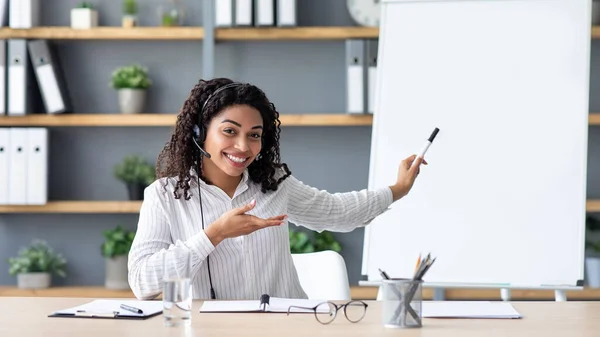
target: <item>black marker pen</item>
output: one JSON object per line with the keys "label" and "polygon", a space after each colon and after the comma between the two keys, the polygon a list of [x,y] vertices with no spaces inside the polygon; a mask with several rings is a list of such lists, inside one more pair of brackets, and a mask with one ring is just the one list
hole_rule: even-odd
{"label": "black marker pen", "polygon": [[[417,157],[423,158],[439,131],[439,128],[436,127],[428,139],[419,153]],[[415,160],[416,162],[416,157]],[[413,163],[414,165],[414,160]]]}

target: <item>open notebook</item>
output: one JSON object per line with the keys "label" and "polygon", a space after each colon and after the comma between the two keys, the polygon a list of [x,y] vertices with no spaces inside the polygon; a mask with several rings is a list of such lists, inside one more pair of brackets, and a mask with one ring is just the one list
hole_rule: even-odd
{"label": "open notebook", "polygon": [[[290,308],[290,313],[315,313],[312,308],[316,307],[321,303],[325,302],[325,300],[294,299],[271,297],[267,295],[262,295],[260,299],[256,300],[243,300],[221,301],[205,301],[200,309],[201,313],[232,313],[255,312],[287,313],[290,306],[303,307],[312,309]],[[317,312],[328,312],[328,306],[324,305],[317,308]]]}
{"label": "open notebook", "polygon": [[[65,317],[88,318],[130,319],[145,319],[162,313],[163,307],[162,301],[120,300],[99,299],[74,307],[53,312],[47,317]],[[141,309],[141,313],[135,312],[121,308],[121,304],[132,308]]]}

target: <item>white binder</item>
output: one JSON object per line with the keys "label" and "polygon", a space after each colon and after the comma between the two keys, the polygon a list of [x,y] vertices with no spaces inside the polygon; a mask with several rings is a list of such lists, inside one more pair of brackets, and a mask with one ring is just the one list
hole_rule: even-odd
{"label": "white binder", "polygon": [[9,24],[11,28],[31,28],[40,25],[40,0],[10,0],[9,5]]}
{"label": "white binder", "polygon": [[8,88],[7,92],[8,102],[8,108],[7,110],[9,115],[25,115],[27,112],[27,93],[28,79],[27,54],[26,41],[19,39],[12,39],[8,41]]}
{"label": "white binder", "polygon": [[253,6],[254,8],[253,0],[235,0],[234,13],[235,11],[235,26],[251,26],[254,24],[253,15]]}
{"label": "white binder", "polygon": [[7,86],[8,84],[7,97],[8,101],[7,108],[8,115],[20,116],[31,113],[40,108],[40,91],[35,78],[28,54],[27,41],[24,39],[10,39],[7,46],[8,66],[8,71]]}
{"label": "white binder", "polygon": [[0,116],[6,114],[7,108],[7,75],[7,40],[0,40]]}
{"label": "white binder", "polygon": [[276,9],[277,7],[277,13],[276,17],[278,26],[297,26],[297,16],[296,12],[297,0],[276,0],[277,2]]}
{"label": "white binder", "polygon": [[9,10],[9,0],[0,0],[0,27],[5,27],[9,25],[8,19],[9,17],[8,8]]}
{"label": "white binder", "polygon": [[275,26],[275,0],[255,0],[255,16],[256,26]]}
{"label": "white binder", "polygon": [[48,178],[48,130],[45,128],[27,128],[28,141],[26,153],[27,157],[27,204],[40,205],[46,204],[47,200]]}
{"label": "white binder", "polygon": [[366,112],[367,108],[367,95],[366,91],[367,89],[366,82],[367,74],[365,41],[360,39],[350,39],[346,41],[346,59],[347,63],[346,92],[346,105],[347,113],[354,114],[361,114]]}
{"label": "white binder", "polygon": [[233,23],[233,0],[215,0],[215,27],[231,27]]}
{"label": "white binder", "polygon": [[9,155],[10,143],[10,137],[9,128],[0,128],[0,205],[4,205],[8,204],[9,198],[8,192],[9,190],[9,167],[10,159]]}
{"label": "white binder", "polygon": [[368,96],[367,94],[368,107],[367,112],[371,114],[374,113],[375,106],[377,75],[377,63],[378,43],[378,39],[370,39],[366,41],[367,45],[367,67],[368,69],[367,74],[368,78],[367,83],[367,87]]}
{"label": "white binder", "polygon": [[70,110],[70,102],[62,69],[55,54],[47,40],[30,40],[28,43],[28,48],[31,61],[44,106],[46,112],[50,114],[64,113]]}
{"label": "white binder", "polygon": [[9,153],[10,158],[9,169],[9,204],[14,205],[22,205],[27,204],[27,192],[28,188],[27,183],[27,161],[28,133],[27,128],[10,128],[9,131],[10,144]]}

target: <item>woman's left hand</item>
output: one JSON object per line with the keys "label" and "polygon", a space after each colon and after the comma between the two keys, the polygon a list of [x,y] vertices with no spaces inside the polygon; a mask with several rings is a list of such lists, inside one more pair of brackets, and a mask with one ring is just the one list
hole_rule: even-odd
{"label": "woman's left hand", "polygon": [[427,165],[427,162],[422,158],[415,155],[411,155],[402,161],[398,171],[398,175],[396,184],[390,187],[392,191],[394,201],[398,200],[408,194],[412,187],[420,170],[420,165],[422,164]]}

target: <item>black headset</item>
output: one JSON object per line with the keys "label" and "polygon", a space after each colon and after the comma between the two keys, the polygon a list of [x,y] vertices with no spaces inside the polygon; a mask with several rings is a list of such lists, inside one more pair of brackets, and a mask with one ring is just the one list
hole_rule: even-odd
{"label": "black headset", "polygon": [[[218,88],[207,98],[198,114],[198,120],[194,128],[193,141],[198,150],[196,164],[196,170],[198,181],[198,188],[200,204],[201,216],[202,230],[204,230],[204,222],[200,182],[200,169],[202,156],[206,156],[207,158],[211,158],[211,155],[199,145],[204,143],[206,135],[206,127],[202,121],[204,110],[211,98],[215,96],[220,92],[227,89],[242,86],[244,83],[233,82]],[[211,273],[209,256],[206,257],[207,263],[209,279],[211,299],[216,299],[216,295],[213,287]]]}

